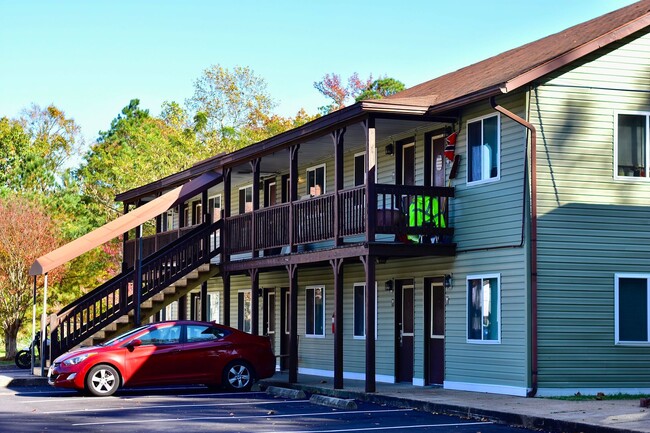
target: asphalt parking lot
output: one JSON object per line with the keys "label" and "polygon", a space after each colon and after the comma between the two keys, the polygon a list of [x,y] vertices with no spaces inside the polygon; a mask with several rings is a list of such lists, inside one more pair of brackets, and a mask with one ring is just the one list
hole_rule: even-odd
{"label": "asphalt parking lot", "polygon": [[289,400],[273,397],[261,392],[237,393],[213,393],[204,388],[171,388],[123,390],[112,397],[85,397],[73,391],[59,390],[47,387],[26,387],[14,390],[5,389],[0,392],[0,431],[7,432],[150,432],[292,432],[417,432],[500,433],[525,431],[482,421],[465,419],[416,411],[411,409],[400,409],[359,402],[357,410],[345,410],[312,404],[307,400]]}

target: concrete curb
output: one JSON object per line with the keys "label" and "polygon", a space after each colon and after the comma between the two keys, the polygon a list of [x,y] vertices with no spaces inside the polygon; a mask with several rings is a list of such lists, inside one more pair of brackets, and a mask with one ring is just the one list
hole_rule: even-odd
{"label": "concrete curb", "polygon": [[325,406],[332,407],[340,409],[349,410],[356,410],[357,406],[354,400],[348,399],[344,399],[317,394],[315,394],[310,397],[310,403]]}
{"label": "concrete curb", "polygon": [[495,410],[487,410],[464,406],[429,402],[401,397],[396,397],[356,391],[336,390],[301,384],[290,384],[283,382],[264,381],[269,385],[280,385],[302,390],[306,393],[334,397],[341,399],[351,399],[400,408],[409,408],[434,413],[445,414],[480,420],[488,420],[492,422],[518,427],[541,430],[549,432],[561,432],[574,431],[584,433],[639,433],[632,430],[567,421],[538,416],[508,413]]}
{"label": "concrete curb", "polygon": [[28,387],[31,386],[43,386],[48,385],[47,378],[43,377],[36,376],[14,377],[4,375],[0,375],[0,388]]}
{"label": "concrete curb", "polygon": [[301,390],[295,389],[286,388],[275,386],[268,386],[266,390],[267,394],[269,394],[278,397],[292,399],[305,399],[306,397],[305,392]]}

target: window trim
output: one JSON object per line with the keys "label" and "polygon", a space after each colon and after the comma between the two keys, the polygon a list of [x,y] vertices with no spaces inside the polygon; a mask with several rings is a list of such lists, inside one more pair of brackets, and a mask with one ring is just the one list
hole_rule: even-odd
{"label": "window trim", "polygon": [[405,175],[406,159],[404,156],[406,149],[413,148],[413,185],[407,185],[409,186],[413,186],[417,185],[417,152],[415,136],[404,141],[401,147],[401,185],[405,185]]}
{"label": "window trim", "polygon": [[[304,334],[306,338],[325,338],[327,334],[325,318],[326,314],[326,292],[325,285],[311,285],[305,287],[305,334]],[[322,312],[323,334],[307,334],[307,304],[308,290],[321,289],[322,291],[322,306],[323,304]],[[316,310],[312,313],[315,321],[316,319]],[[316,323],[314,320],[314,331],[315,333],[316,327]]]}
{"label": "window trim", "polygon": [[[213,195],[209,196],[208,201],[209,212],[212,217],[212,222],[216,222],[217,220],[221,219],[222,208],[223,202],[223,198],[221,192]],[[217,216],[215,213],[215,209],[219,209],[219,213]],[[216,207],[217,199],[219,203],[219,207]],[[210,203],[212,203],[212,207],[210,207]]]}
{"label": "window trim", "polygon": [[[614,273],[614,308],[615,324],[614,335],[615,345],[620,346],[650,346],[650,274],[638,273]],[[619,280],[622,278],[627,278],[646,279],[646,290],[647,294],[646,298],[647,322],[646,324],[647,328],[647,337],[648,341],[621,341],[619,335],[620,331],[619,322]]]}
{"label": "window trim", "polygon": [[[614,144],[613,153],[614,151],[613,160],[613,179],[620,181],[645,182],[650,181],[650,111],[638,111],[616,110],[614,112]],[[623,176],[618,174],[618,133],[619,123],[618,121],[619,115],[632,115],[645,116],[646,120],[645,124],[646,130],[646,147],[645,151],[646,155],[646,159],[645,164],[647,172],[645,177]]]}
{"label": "window trim", "polygon": [[[327,172],[326,163],[317,165],[306,168],[305,172],[306,178],[305,176],[306,190],[305,194],[311,197],[313,197],[310,192],[309,185],[308,181],[309,171],[314,171],[314,172],[318,169],[322,167],[324,172],[323,177],[323,189],[320,195],[323,195],[327,193]],[[314,173],[314,178],[316,177],[316,173]]]}
{"label": "window trim", "polygon": [[[357,282],[353,284],[353,298],[352,331],[352,336],[354,340],[365,340],[367,335],[366,331],[365,320],[365,312],[366,308],[365,303],[365,290],[366,282]],[[354,296],[354,292],[358,286],[364,288],[364,299],[363,303],[364,319],[364,332],[363,336],[355,334],[354,323],[355,323],[356,305],[356,297]],[[377,309],[378,294],[377,290],[378,286],[377,282],[375,282],[375,309],[374,313],[375,317],[375,340],[379,339],[378,338],[378,328],[377,315],[378,307]]]}
{"label": "window trim", "polygon": [[[465,292],[466,300],[466,317],[465,321],[466,335],[466,342],[469,344],[501,344],[501,332],[502,328],[501,311],[502,288],[501,281],[501,273],[486,273],[484,274],[472,274],[466,276]],[[479,279],[483,280],[497,278],[498,291],[497,308],[497,319],[498,323],[497,336],[497,340],[470,339],[469,334],[469,315],[470,307],[469,284],[469,280]]]}
{"label": "window trim", "polygon": [[250,189],[251,191],[251,209],[248,211],[246,211],[246,204],[250,202],[246,202],[246,192],[244,192],[244,211],[243,213],[239,213],[237,214],[241,215],[252,212],[253,211],[252,207],[254,190],[253,192],[253,184],[249,184],[238,188],[238,194],[237,198],[238,202],[238,212],[242,203],[239,203],[240,191]]}
{"label": "window trim", "polygon": [[250,303],[251,302],[250,308],[252,311],[252,289],[242,289],[238,291],[238,299],[241,292],[243,295],[243,301],[241,315],[240,317],[240,307],[238,303],[237,307],[237,311],[238,323],[240,319],[242,324],[241,329],[238,328],[240,331],[251,334],[252,330],[252,322],[253,318],[251,314],[250,323],[250,329],[248,330],[245,329],[246,323],[245,315],[246,293],[251,295]]}
{"label": "window trim", "polygon": [[501,177],[501,155],[502,151],[501,140],[501,117],[500,113],[491,113],[489,114],[466,120],[466,127],[464,131],[469,131],[469,123],[481,122],[481,133],[483,138],[484,130],[483,121],[488,118],[497,117],[497,176],[474,181],[470,181],[470,166],[469,159],[470,161],[469,140],[469,134],[466,132],[465,137],[465,144],[467,161],[466,166],[466,182],[467,186],[476,186],[499,181]]}

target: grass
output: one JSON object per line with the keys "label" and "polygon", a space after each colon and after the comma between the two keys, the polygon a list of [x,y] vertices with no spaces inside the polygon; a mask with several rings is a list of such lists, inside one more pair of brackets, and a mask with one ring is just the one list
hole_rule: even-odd
{"label": "grass", "polygon": [[650,398],[650,394],[629,394],[623,393],[609,394],[599,393],[595,395],[583,395],[579,393],[572,396],[552,397],[549,398],[553,399],[567,401],[592,401],[601,400],[638,400],[642,398]]}

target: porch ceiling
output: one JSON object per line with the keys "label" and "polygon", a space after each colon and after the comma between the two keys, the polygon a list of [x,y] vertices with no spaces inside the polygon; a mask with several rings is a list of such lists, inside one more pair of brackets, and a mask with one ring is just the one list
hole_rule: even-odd
{"label": "porch ceiling", "polygon": [[[437,122],[406,119],[389,119],[377,118],[375,125],[377,142],[405,135],[408,131],[420,128],[435,128],[436,123],[441,127],[446,124]],[[326,134],[308,140],[301,144],[299,152],[299,161],[320,161],[333,157],[333,141],[330,134]],[[262,157],[260,166],[261,178],[287,173],[289,166],[289,148],[284,148],[273,153]],[[346,127],[346,132],[344,138],[344,152],[356,151],[361,152],[365,151],[365,133],[363,125],[360,121]],[[252,169],[248,162],[234,167],[232,173],[232,184],[252,183]]]}

